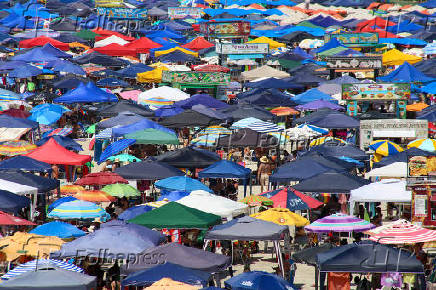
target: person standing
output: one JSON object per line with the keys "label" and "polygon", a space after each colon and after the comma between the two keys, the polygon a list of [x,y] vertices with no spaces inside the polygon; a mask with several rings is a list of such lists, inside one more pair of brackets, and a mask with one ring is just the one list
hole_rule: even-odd
{"label": "person standing", "polygon": [[265,185],[267,189],[268,187],[269,181],[269,177],[272,173],[272,166],[270,162],[269,161],[268,157],[264,156],[263,155],[260,159],[260,165],[259,165],[257,173],[257,177],[261,186],[261,192],[264,192],[264,187]]}

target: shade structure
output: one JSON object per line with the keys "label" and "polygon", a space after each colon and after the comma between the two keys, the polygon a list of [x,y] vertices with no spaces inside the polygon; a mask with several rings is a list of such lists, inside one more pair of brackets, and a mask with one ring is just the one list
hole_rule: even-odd
{"label": "shade structure", "polygon": [[10,156],[23,155],[31,152],[37,148],[37,146],[26,141],[20,140],[10,140],[12,141],[7,141],[0,144],[0,155]]}
{"label": "shade structure", "polygon": [[389,272],[412,273],[423,273],[424,271],[422,263],[416,259],[415,255],[409,252],[390,246],[384,245],[370,241],[363,241],[359,243],[354,243],[339,247],[334,248],[326,252],[318,254],[317,263],[321,272],[340,272],[363,273],[384,273]]}
{"label": "shade structure", "polygon": [[113,94],[105,91],[99,88],[93,83],[89,81],[86,85],[81,82],[77,87],[69,91],[63,95],[55,99],[54,102],[59,103],[71,104],[74,103],[84,103],[105,102],[117,102],[118,98]]}
{"label": "shade structure", "polygon": [[60,249],[61,245],[65,243],[63,240],[57,237],[50,236],[50,237],[27,233],[21,232],[15,232],[12,236],[8,236],[0,239],[0,246],[2,247],[2,251],[6,256],[6,261],[12,261],[22,255],[26,255],[34,257],[39,257],[43,256],[48,255],[52,252],[56,251]]}
{"label": "shade structure", "polygon": [[166,163],[157,161],[152,158],[149,158],[141,162],[134,162],[124,166],[115,169],[115,173],[116,173],[127,179],[152,180],[157,180],[164,179],[169,177],[178,176],[183,176],[186,174],[178,169]]}
{"label": "shade structure", "polygon": [[305,226],[305,230],[311,232],[318,233],[341,232],[361,232],[369,230],[375,228],[375,226],[369,222],[358,218],[340,213],[337,213],[332,215],[319,219],[309,225]]}
{"label": "shade structure", "polygon": [[216,225],[204,235],[206,240],[238,240],[243,241],[247,240],[251,241],[258,240],[269,240],[267,241],[283,240],[285,235],[289,230],[287,226],[283,225],[279,225],[275,223],[254,218],[245,215],[244,217],[238,218],[221,225]]}
{"label": "shade structure", "polygon": [[306,248],[297,252],[292,253],[291,257],[295,262],[300,263],[305,263],[309,265],[316,266],[317,262],[317,254],[322,253],[328,251],[335,246],[329,243],[326,243],[319,246],[312,247],[308,248]]}
{"label": "shade structure", "polygon": [[123,150],[136,143],[136,139],[120,139],[116,141],[107,146],[100,156],[99,162],[97,163],[101,163],[111,156],[123,151]]}
{"label": "shade structure", "polygon": [[72,197],[74,197],[80,200],[88,201],[93,202],[112,202],[116,200],[116,198],[103,191],[97,190],[85,190],[79,192]]}
{"label": "shade structure", "polygon": [[147,212],[153,210],[153,207],[146,205],[137,205],[139,206],[134,206],[123,211],[118,217],[119,220],[126,221],[134,218],[137,216]]}
{"label": "shade structure", "polygon": [[55,266],[42,266],[41,268],[35,271],[29,271],[13,279],[3,282],[0,288],[7,289],[29,289],[44,290],[58,289],[73,290],[73,289],[80,290],[85,290],[92,289],[97,286],[96,277],[59,268]]}
{"label": "shade structure", "polygon": [[342,139],[335,137],[328,136],[326,137],[320,137],[315,139],[310,142],[309,146],[316,146],[326,143],[324,142],[332,141],[336,141],[344,144],[348,143]]}
{"label": "shade structure", "polygon": [[398,220],[393,223],[380,227],[374,229],[367,233],[371,235],[369,239],[376,242],[383,244],[411,244],[429,242],[436,241],[436,231],[424,228],[413,224],[406,220]]}
{"label": "shade structure", "polygon": [[307,111],[317,110],[321,108],[329,108],[334,110],[343,111],[344,109],[345,108],[341,106],[325,100],[316,100],[311,102],[310,102],[303,105],[296,106],[295,109],[302,111],[309,110]]}
{"label": "shade structure", "polygon": [[199,178],[231,178],[246,179],[250,177],[251,171],[249,168],[246,168],[234,162],[226,160],[221,160],[206,168],[202,170],[199,174]]}
{"label": "shade structure", "polygon": [[393,177],[391,178],[399,177],[406,178],[408,174],[407,163],[405,162],[395,162],[388,165],[380,167],[375,168],[365,174],[365,178],[376,177]]}
{"label": "shade structure", "polygon": [[238,201],[240,202],[248,204],[250,206],[258,206],[264,204],[272,204],[272,200],[267,197],[258,195],[250,195]]}
{"label": "shade structure", "polygon": [[179,149],[165,153],[156,157],[157,161],[164,162],[175,167],[182,168],[204,168],[209,166],[222,159],[216,153],[209,151],[192,147],[185,147],[180,149]]}
{"label": "shade structure", "polygon": [[273,39],[267,37],[261,36],[263,37],[254,38],[256,39],[246,42],[249,43],[268,43],[271,50],[272,49],[276,49],[280,47],[284,47],[287,46],[283,43],[278,42],[273,40]]}
{"label": "shade structure", "polygon": [[383,156],[387,156],[396,154],[404,150],[398,145],[390,141],[386,140],[378,140],[371,142],[371,143],[369,147],[371,150],[376,151],[374,152]]}
{"label": "shade structure", "polygon": [[298,111],[292,108],[288,107],[278,107],[273,109],[270,112],[278,116],[298,115],[299,113]]}
{"label": "shade structure", "polygon": [[[30,205],[31,200],[27,197],[18,195],[6,190],[0,190],[0,210],[12,213],[18,213],[21,209],[26,207]],[[11,184],[18,185],[14,183],[13,183]]]}
{"label": "shade structure", "polygon": [[225,286],[235,290],[256,289],[271,289],[284,290],[293,289],[290,283],[282,278],[274,274],[262,271],[249,271],[251,272],[246,272],[233,277],[224,282]]}
{"label": "shade structure", "polygon": [[91,202],[78,200],[71,201],[62,203],[56,207],[47,215],[49,218],[66,219],[66,220],[71,219],[87,219],[104,218],[108,216],[104,209]]}
{"label": "shade structure", "polygon": [[203,190],[195,190],[188,195],[176,201],[176,202],[192,208],[193,208],[220,216],[229,220],[238,215],[243,214],[248,212],[248,205],[244,204],[245,203],[236,202],[227,198],[215,195]]}
{"label": "shade structure", "polygon": [[87,162],[91,161],[91,156],[87,155],[81,155],[66,149],[60,145],[51,137],[47,142],[33,151],[26,155],[26,156],[34,159],[40,161],[51,164],[76,165],[82,165]]}
{"label": "shade structure", "polygon": [[76,185],[87,186],[106,185],[110,184],[121,183],[127,184],[128,182],[126,179],[122,178],[119,174],[111,172],[99,172],[95,173],[91,173],[87,175],[86,175],[75,182]]}
{"label": "shade structure", "polygon": [[186,44],[182,45],[183,48],[185,48],[196,51],[216,46],[214,44],[208,41],[202,37],[201,36],[194,38],[192,41]]}
{"label": "shade structure", "polygon": [[431,152],[436,152],[436,141],[435,139],[431,139],[427,138],[425,139],[418,139],[408,143],[407,148],[415,147],[419,149]]}
{"label": "shade structure", "polygon": [[273,206],[281,208],[287,208],[292,211],[300,210],[304,210],[316,208],[320,207],[323,203],[311,197],[291,188],[283,188],[263,193],[261,195],[270,198],[273,202]]}
{"label": "shade structure", "polygon": [[429,82],[435,79],[426,75],[410,64],[406,61],[399,67],[398,68],[387,75],[378,78],[379,81],[388,82]]}
{"label": "shade structure", "polygon": [[17,217],[14,216],[1,211],[0,212],[0,225],[10,225],[21,226],[25,225],[29,226],[31,225],[35,225],[34,223],[24,219]]}
{"label": "shade structure", "polygon": [[411,104],[406,106],[406,110],[408,111],[417,112],[421,111],[429,106],[430,105],[428,105],[424,103],[420,102],[421,103],[417,103]]}
{"label": "shade structure", "polygon": [[8,280],[15,277],[19,276],[30,271],[34,271],[39,268],[43,268],[48,266],[57,267],[62,269],[71,271],[79,273],[84,273],[83,269],[74,265],[60,260],[46,259],[36,259],[20,265],[9,271],[0,278],[3,280]]}
{"label": "shade structure", "polygon": [[142,214],[128,221],[130,223],[137,224],[151,228],[162,229],[164,228],[169,229],[206,229],[214,225],[221,223],[221,217],[213,214],[208,213],[174,202],[170,202],[152,211]]}
{"label": "shade structure", "polygon": [[203,271],[195,270],[191,269],[178,265],[170,263],[163,263],[165,264],[155,266],[149,269],[144,270],[133,273],[126,277],[122,282],[122,286],[148,286],[159,280],[166,277],[171,279],[177,281],[201,287],[203,286],[207,286],[207,283],[211,274]]}
{"label": "shade structure", "polygon": [[[11,108],[7,110],[5,110],[0,112],[0,114],[4,114],[9,116],[17,118],[21,118],[25,119],[29,117],[30,115],[30,113],[24,110],[17,109]],[[2,99],[3,97],[4,96],[0,96]]]}
{"label": "shade structure", "polygon": [[126,134],[132,133],[138,131],[151,128],[154,129],[171,134],[175,134],[176,133],[172,130],[160,125],[157,123],[146,118],[142,118],[141,120],[135,121],[124,126],[119,126],[122,125],[118,123],[112,130],[112,133],[114,137],[120,137],[125,135]]}
{"label": "shade structure", "polygon": [[309,224],[309,221],[305,218],[297,214],[292,212],[288,209],[284,208],[272,208],[262,212],[256,213],[249,216],[266,221],[269,221],[280,225],[284,225],[300,227],[304,226]]}
{"label": "shade structure", "polygon": [[177,135],[172,134],[155,129],[151,128],[143,130],[142,130],[131,133],[124,135],[125,138],[130,139],[136,140],[136,144],[168,144],[179,145],[179,141]]}
{"label": "shade structure", "polygon": [[102,47],[94,48],[93,50],[106,55],[115,56],[131,56],[136,57],[137,53],[136,49],[128,47],[123,46],[116,43],[112,43]]}
{"label": "shade structure", "polygon": [[82,186],[78,185],[64,185],[60,187],[60,190],[61,194],[66,195],[72,195],[86,189]]}
{"label": "shade structure", "polygon": [[52,222],[46,223],[38,226],[29,232],[30,233],[45,236],[54,236],[58,237],[62,239],[71,238],[75,238],[80,237],[86,235],[85,232],[70,224],[64,222],[58,221],[54,221]]}
{"label": "shade structure", "polygon": [[277,168],[275,172],[270,176],[270,180],[276,182],[299,181],[305,180],[315,176],[322,173],[327,172],[330,170],[335,169],[335,170],[341,168],[332,168],[328,166],[331,164],[324,164],[310,158],[300,158],[296,160],[285,164]]}
{"label": "shade structure", "polygon": [[[82,257],[87,256],[94,257],[107,258],[115,258],[119,255],[129,259],[129,254],[137,255],[143,251],[157,246],[165,240],[165,236],[158,232],[145,227],[133,224],[127,224],[121,221],[115,220],[105,224],[99,229],[89,234],[79,238],[69,243],[65,243],[59,251],[52,254],[51,256],[60,258],[81,256]],[[103,248],[105,253],[101,252]]]}
{"label": "shade structure", "polygon": [[139,162],[142,160],[132,155],[128,154],[117,154],[119,155],[112,156],[107,159],[111,161],[119,160],[121,162]]}
{"label": "shade structure", "polygon": [[21,41],[20,42],[19,44],[21,48],[30,48],[36,46],[43,46],[48,43],[52,45],[54,47],[64,51],[68,51],[69,47],[67,43],[64,43],[56,40],[49,37],[44,36],[41,36],[37,37]]}
{"label": "shade structure", "polygon": [[[4,180],[9,181],[13,183],[20,184],[26,186],[32,187],[37,189],[38,193],[45,193],[57,188],[59,185],[59,180],[48,178],[30,173],[26,172],[12,172],[0,172],[0,180]],[[28,193],[34,189],[28,189]],[[16,188],[16,190],[21,190],[23,189]]]}
{"label": "shade structure", "polygon": [[[208,272],[210,273],[215,272],[219,272],[226,269],[231,263],[231,258],[227,256],[214,253],[191,247],[184,246],[177,243],[168,243],[152,248],[141,253],[144,255],[157,255],[163,258],[160,262],[164,261],[189,268]],[[155,266],[143,259],[128,259],[126,264],[121,267],[121,273],[126,274],[132,273],[141,270],[151,268]]]}
{"label": "shade structure", "polygon": [[130,185],[126,184],[122,184],[116,183],[118,184],[113,184],[107,185],[101,189],[103,190],[101,191],[105,192],[110,195],[116,197],[131,197],[140,196],[141,194],[137,189]]}
{"label": "shade structure", "polygon": [[[358,188],[362,186],[370,183],[370,181],[354,175],[343,172],[344,173],[329,171],[315,176],[305,180],[293,186],[292,187],[296,190],[303,192],[311,192],[334,193],[347,193],[354,189]],[[335,180],[335,183],[330,181]]]}
{"label": "shade structure", "polygon": [[127,47],[133,49],[135,49],[137,53],[149,53],[150,49],[163,47],[162,46],[162,45],[153,41],[150,39],[146,37],[142,37],[140,38],[135,40],[125,45]]}
{"label": "shade structure", "polygon": [[414,64],[420,61],[423,58],[414,55],[406,54],[396,49],[392,49],[382,54],[382,59],[383,65],[390,66],[398,65],[402,65],[406,61],[411,64]]}
{"label": "shade structure", "polygon": [[128,112],[142,116],[146,117],[150,117],[153,116],[153,112],[149,109],[145,107],[128,100],[121,100],[118,102],[104,107],[101,112],[99,112],[101,116],[106,117],[113,117],[122,112]]}
{"label": "shade structure", "polygon": [[198,180],[185,176],[173,176],[175,177],[171,177],[157,181],[155,184],[156,187],[161,189],[170,190],[168,191],[175,190],[180,190],[184,191],[189,192],[196,190],[204,190],[210,192],[211,192],[211,189],[210,189],[205,185]]}

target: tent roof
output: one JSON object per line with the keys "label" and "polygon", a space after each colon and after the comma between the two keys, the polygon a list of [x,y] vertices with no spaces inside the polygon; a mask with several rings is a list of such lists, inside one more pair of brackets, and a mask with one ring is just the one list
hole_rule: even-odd
{"label": "tent roof", "polygon": [[265,76],[279,78],[285,78],[290,76],[289,73],[275,69],[269,66],[265,65],[255,69],[247,71],[245,71],[241,73],[242,80],[254,80]]}
{"label": "tent roof", "polygon": [[164,120],[160,122],[161,125],[172,128],[191,127],[205,127],[213,125],[217,125],[221,123],[221,119],[214,118],[201,113],[195,110],[189,109],[175,115],[164,118]]}
{"label": "tent roof", "polygon": [[64,43],[56,40],[49,37],[44,36],[41,36],[37,37],[20,41],[19,46],[23,48],[30,48],[36,46],[43,46],[48,43],[57,48],[64,51],[68,51],[69,47],[68,43]]}
{"label": "tent roof", "polygon": [[407,177],[408,173],[407,167],[407,163],[405,162],[397,162],[381,167],[372,169],[372,170],[365,174],[365,178],[374,177]]}
{"label": "tent roof", "polygon": [[101,47],[93,48],[93,50],[106,55],[115,56],[131,56],[136,57],[137,53],[136,49],[120,45],[120,44],[115,43],[111,43],[111,44]]}
{"label": "tent roof", "polygon": [[133,162],[127,165],[115,169],[115,173],[116,173],[127,179],[150,180],[158,180],[174,176],[182,176],[185,174],[178,169],[166,163],[150,159],[147,159],[141,162]]}
{"label": "tent roof", "polygon": [[332,169],[316,161],[309,158],[301,158],[294,161],[286,163],[277,168],[274,173],[270,176],[270,180],[279,182],[298,181],[304,180],[328,171]]}
{"label": "tent roof", "polygon": [[184,45],[181,46],[184,48],[190,49],[196,51],[197,51],[211,47],[212,47],[216,46],[212,43],[208,41],[201,36],[194,38],[192,41]]}
{"label": "tent roof", "polygon": [[164,162],[178,168],[204,168],[209,166],[222,159],[217,154],[210,151],[205,150],[192,147],[185,147],[177,150],[167,152],[156,157],[156,161]]}
{"label": "tent roof", "polygon": [[248,43],[268,43],[270,49],[276,49],[280,47],[284,47],[287,46],[283,43],[278,42],[270,38],[263,36],[262,36],[247,42]]}
{"label": "tent roof", "polygon": [[63,222],[59,221],[53,221],[38,226],[29,232],[37,235],[50,236],[55,236],[63,239],[66,238],[78,237],[86,235],[86,233],[75,226],[68,223]]}
{"label": "tent roof", "polygon": [[434,80],[434,78],[426,76],[426,75],[410,64],[406,60],[403,64],[393,71],[387,75],[385,76],[380,77],[377,79],[386,82],[405,82],[409,83],[414,82],[428,82]]}
{"label": "tent roof", "polygon": [[357,202],[377,202],[381,201],[388,202],[410,202],[412,197],[411,191],[406,191],[406,181],[402,180],[394,179],[383,179],[383,180],[365,185],[350,191],[350,203]]}
{"label": "tent roof", "polygon": [[388,66],[401,65],[406,61],[410,63],[410,64],[414,64],[420,61],[421,61],[422,58],[420,57],[404,53],[396,49],[392,49],[388,51],[384,53],[383,52],[382,59],[383,65]]}
{"label": "tent roof", "polygon": [[59,180],[50,178],[46,178],[41,176],[30,173],[24,172],[0,172],[0,179],[32,187],[37,188],[39,193],[46,193],[54,189],[58,188],[60,184]]}
{"label": "tent roof", "polygon": [[146,117],[150,117],[154,115],[152,111],[146,107],[130,101],[124,100],[120,100],[119,102],[103,107],[100,111],[100,115],[104,117],[115,116],[119,113],[124,112],[129,112]]}
{"label": "tent roof", "polygon": [[[341,173],[329,171],[330,172],[325,172],[305,180],[293,186],[294,189],[303,192],[315,192],[338,193],[347,193],[354,189],[358,188],[364,185],[371,183],[370,181],[356,176],[348,173]],[[336,182],[331,182],[333,180]]]}
{"label": "tent roof", "polygon": [[146,37],[142,37],[140,38],[135,40],[125,45],[127,47],[133,49],[135,49],[137,53],[149,53],[149,50],[154,48],[158,48],[162,47],[162,45],[153,41],[150,39]]}
{"label": "tent roof", "polygon": [[78,87],[74,89],[69,91],[60,97],[56,98],[54,101],[58,103],[82,103],[105,102],[116,102],[118,101],[117,97],[113,94],[107,92],[97,87],[91,82],[90,82],[85,85],[84,83],[80,83]]}
{"label": "tent roof", "polygon": [[190,109],[195,105],[203,105],[210,108],[219,109],[224,109],[230,107],[226,103],[222,102],[207,94],[196,94],[191,96],[191,97],[184,100],[177,101],[174,105],[180,107],[184,109]]}
{"label": "tent roof", "polygon": [[264,147],[275,146],[279,143],[277,137],[271,135],[265,134],[260,133],[251,129],[245,128],[241,128],[237,132],[230,135],[221,137],[216,140],[217,146],[227,147],[232,146],[244,146],[244,147],[248,146],[257,147],[262,146]]}
{"label": "tent roof", "polygon": [[221,160],[217,162],[206,168],[199,173],[199,178],[245,178],[249,178],[251,171],[249,168],[246,168],[234,162],[226,160]]}
{"label": "tent roof", "polygon": [[267,121],[274,120],[276,116],[267,110],[259,106],[252,104],[239,104],[237,105],[232,105],[226,108],[221,110],[224,113],[229,115],[236,121],[251,117],[259,119],[263,121]]}
{"label": "tent roof", "polygon": [[50,164],[36,160],[32,158],[25,156],[20,155],[7,159],[0,162],[0,171],[28,171],[45,172],[49,172],[52,170]]}
{"label": "tent roof", "polygon": [[164,228],[169,229],[207,229],[211,226],[221,223],[221,218],[220,216],[208,213],[174,202],[170,202],[154,210],[140,215],[130,220],[129,223],[137,224],[151,228],[162,229]]}
{"label": "tent roof", "polygon": [[73,152],[66,149],[60,145],[52,138],[43,145],[26,155],[27,156],[37,160],[51,164],[77,165],[82,165],[87,162],[91,161],[91,156],[87,155],[81,155]]}
{"label": "tent roof", "polygon": [[320,91],[316,88],[313,88],[308,90],[303,93],[294,96],[293,100],[298,103],[301,104],[306,104],[315,101],[323,100],[326,101],[335,101],[336,103],[336,99],[335,99],[329,95]]}

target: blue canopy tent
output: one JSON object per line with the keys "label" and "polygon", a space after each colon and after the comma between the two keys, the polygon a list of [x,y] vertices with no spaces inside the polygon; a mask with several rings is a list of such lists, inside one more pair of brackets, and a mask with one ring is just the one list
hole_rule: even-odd
{"label": "blue canopy tent", "polygon": [[355,119],[354,118],[342,113],[334,111],[334,113],[330,113],[323,117],[314,119],[314,120],[307,122],[310,124],[314,125],[318,127],[332,129],[340,129],[355,128],[359,128],[360,126],[360,121]]}
{"label": "blue canopy tent", "polygon": [[346,157],[352,158],[359,161],[365,161],[369,159],[369,156],[362,150],[355,146],[351,144],[337,143],[331,143],[327,142],[318,146],[312,147],[309,152],[316,152],[324,156],[329,157],[333,157],[337,158]]}
{"label": "blue canopy tent", "polygon": [[348,48],[342,44],[337,38],[333,38],[328,42],[326,43],[322,46],[318,48],[313,50],[314,53],[319,53],[332,49],[332,48],[341,47]]}
{"label": "blue canopy tent", "polygon": [[429,82],[433,80],[434,80],[434,78],[426,76],[426,75],[417,69],[406,61],[400,66],[395,70],[388,74],[388,75],[376,78],[380,81],[389,82]]}
{"label": "blue canopy tent", "polygon": [[318,100],[322,100],[336,102],[337,104],[337,100],[331,97],[330,95],[326,94],[315,88],[310,89],[305,92],[297,95],[292,99],[297,103],[300,104],[304,104],[312,102]]}
{"label": "blue canopy tent", "polygon": [[178,50],[173,51],[173,52],[159,56],[157,59],[158,61],[166,63],[184,63],[188,62],[193,63],[198,62],[198,59],[194,56],[183,52]]}
{"label": "blue canopy tent", "polygon": [[41,47],[37,47],[35,48],[30,50],[26,52],[19,54],[18,54],[11,58],[11,60],[15,61],[34,62],[43,62],[54,61],[58,61],[59,59],[57,56],[44,52]]}
{"label": "blue canopy tent", "polygon": [[153,68],[148,66],[141,63],[137,63],[139,64],[134,64],[127,66],[127,67],[117,71],[120,75],[121,76],[125,78],[134,78],[136,79],[138,73],[141,73],[153,70]]}
{"label": "blue canopy tent", "polygon": [[97,87],[90,81],[87,85],[80,83],[78,87],[74,89],[69,91],[62,96],[55,99],[54,102],[71,104],[72,103],[82,103],[105,102],[117,102],[118,100],[116,96],[110,93],[108,93]]}
{"label": "blue canopy tent", "polygon": [[43,71],[35,66],[27,64],[20,66],[8,72],[8,76],[12,78],[24,78],[31,77],[39,75],[43,73]]}
{"label": "blue canopy tent", "polygon": [[172,190],[182,190],[188,192],[194,191],[197,190],[204,190],[210,192],[211,192],[211,189],[210,189],[205,185],[198,180],[190,178],[186,176],[173,176],[175,177],[171,177],[160,180],[155,183],[155,186],[158,188],[167,190],[171,191]]}
{"label": "blue canopy tent", "polygon": [[29,157],[20,155],[1,161],[0,164],[0,171],[16,171],[47,172],[51,172],[51,165],[47,163],[39,161]]}
{"label": "blue canopy tent", "polygon": [[113,128],[112,133],[114,137],[120,137],[125,135],[126,134],[150,128],[162,131],[167,133],[174,134],[176,133],[172,130],[158,124],[157,123],[145,118],[141,120],[121,127]]}
{"label": "blue canopy tent", "polygon": [[0,190],[0,210],[3,211],[13,213],[17,213],[23,208],[30,206],[31,201],[28,197],[14,194],[14,193],[4,190]]}
{"label": "blue canopy tent", "polygon": [[210,108],[219,109],[224,109],[230,107],[227,104],[214,98],[207,94],[196,94],[184,100],[178,101],[173,104],[183,109],[190,109],[195,105],[203,105]]}
{"label": "blue canopy tent", "polygon": [[40,140],[35,143],[37,146],[41,146],[47,142],[50,138],[54,138],[57,143],[62,146],[69,150],[76,151],[78,152],[83,150],[82,146],[74,140],[68,137],[63,136],[59,135],[53,135],[55,136],[46,137]]}
{"label": "blue canopy tent", "polygon": [[72,58],[72,55],[69,54],[53,46],[52,44],[48,43],[43,46],[42,45],[41,51],[47,54],[55,56],[59,58]]}
{"label": "blue canopy tent", "polygon": [[53,83],[53,87],[56,88],[62,89],[66,89],[70,90],[76,88],[81,84],[79,83],[83,83],[87,81],[88,80],[83,77],[80,77],[76,75],[77,76],[68,76],[59,80],[58,80]]}
{"label": "blue canopy tent", "polygon": [[239,103],[244,104],[256,105],[262,107],[290,106],[294,106],[298,104],[292,100],[290,96],[284,93],[282,93],[277,90],[273,89],[267,90],[263,90],[259,89],[256,93],[251,94],[247,96],[244,96],[240,94],[238,95]]}
{"label": "blue canopy tent", "polygon": [[56,62],[54,66],[52,68],[53,71],[58,72],[62,72],[80,75],[86,75],[86,72],[78,65],[72,63],[68,61],[63,61],[61,62]]}
{"label": "blue canopy tent", "polygon": [[134,218],[137,216],[149,211],[153,210],[153,207],[146,205],[138,205],[129,208],[122,212],[118,217],[119,220],[126,221]]}
{"label": "blue canopy tent", "polygon": [[29,232],[33,234],[45,236],[54,236],[58,237],[62,239],[75,238],[87,235],[85,232],[70,224],[64,222],[58,221],[55,221],[47,223],[38,226]]}
{"label": "blue canopy tent", "polygon": [[10,117],[10,116],[2,114],[1,116],[0,114],[0,127],[9,128],[29,128],[33,129],[38,128],[39,124],[36,122],[27,119]]}
{"label": "blue canopy tent", "polygon": [[141,162],[133,162],[129,164],[115,169],[115,173],[119,174],[126,179],[149,180],[157,180],[164,179],[169,177],[178,176],[183,176],[184,174],[182,171],[166,163],[157,161],[153,158],[148,158]]}
{"label": "blue canopy tent", "polygon": [[329,172],[324,172],[300,182],[301,183],[292,186],[294,189],[303,192],[312,192],[335,193],[346,193],[352,190],[371,183],[371,181],[362,178],[345,172],[327,171]]}
{"label": "blue canopy tent", "polygon": [[[379,38],[379,43],[381,43],[385,44],[390,43],[402,45],[406,45],[423,46],[427,45],[427,42],[423,40],[415,38]],[[394,27],[392,26],[387,26],[390,27]]]}
{"label": "blue canopy tent", "polygon": [[97,85],[101,87],[112,87],[110,88],[117,87],[127,87],[131,85],[124,81],[113,77],[108,77],[110,78],[105,78],[100,80],[96,82]]}
{"label": "blue canopy tent", "polygon": [[314,160],[309,159],[298,159],[294,161],[287,163],[277,168],[274,173],[270,177],[270,181],[273,182],[286,183],[290,181],[301,181],[309,178],[332,169]]}
{"label": "blue canopy tent", "polygon": [[30,173],[26,172],[12,172],[0,171],[0,179],[6,180],[20,184],[29,186],[34,187],[38,189],[38,193],[44,194],[59,187],[60,183],[59,180],[48,178]]}
{"label": "blue canopy tent", "polygon": [[182,41],[186,38],[184,36],[178,33],[173,32],[166,30],[162,31],[157,31],[145,34],[149,38],[154,38],[158,37],[165,38],[173,39],[184,42]]}
{"label": "blue canopy tent", "polygon": [[159,199],[158,197],[158,201],[166,200],[171,201],[177,201],[191,194],[189,193],[191,192],[181,191],[173,191],[161,190],[161,193]]}
{"label": "blue canopy tent", "polygon": [[301,89],[305,87],[301,85],[280,79],[274,78],[268,78],[263,80],[254,82],[249,82],[244,84],[245,87],[254,88],[267,88],[286,89]]}

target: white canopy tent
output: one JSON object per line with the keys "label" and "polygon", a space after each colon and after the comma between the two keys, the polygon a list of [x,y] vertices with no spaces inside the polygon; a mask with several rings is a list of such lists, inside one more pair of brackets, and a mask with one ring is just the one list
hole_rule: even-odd
{"label": "white canopy tent", "polygon": [[141,101],[150,99],[151,98],[161,98],[172,101],[176,102],[177,101],[188,99],[190,95],[176,88],[166,86],[162,86],[160,87],[154,88],[144,92],[140,93],[138,97],[138,103],[141,103]]}
{"label": "white canopy tent", "polygon": [[187,196],[177,201],[177,202],[186,206],[217,215],[228,219],[226,220],[231,220],[232,218],[241,214],[248,213],[248,205],[243,203],[237,202],[224,197],[218,196],[202,190],[196,190],[198,191],[193,191]]}
{"label": "white canopy tent", "polygon": [[397,162],[378,168],[376,168],[372,170],[365,174],[365,178],[376,177],[407,177],[407,163],[405,162]]}
{"label": "white canopy tent", "polygon": [[242,80],[247,81],[251,81],[265,76],[277,78],[282,79],[280,78],[285,78],[290,76],[290,74],[284,71],[279,70],[266,65],[257,68],[249,71],[245,71],[241,73],[241,76]]}
{"label": "white canopy tent", "polygon": [[34,187],[13,182],[1,179],[0,180],[0,189],[3,190],[11,192],[18,195],[32,195],[32,201],[30,209],[30,216],[33,221],[33,219],[36,206],[37,196],[38,189]]}
{"label": "white canopy tent", "polygon": [[123,46],[129,42],[117,36],[113,35],[111,36],[106,38],[99,41],[95,42],[94,46],[95,48],[107,46],[107,45],[115,43],[120,45]]}
{"label": "white canopy tent", "polygon": [[353,213],[354,211],[354,206],[356,202],[411,202],[412,196],[411,191],[406,191],[406,181],[397,179],[383,179],[383,180],[366,185],[350,191],[350,212]]}

